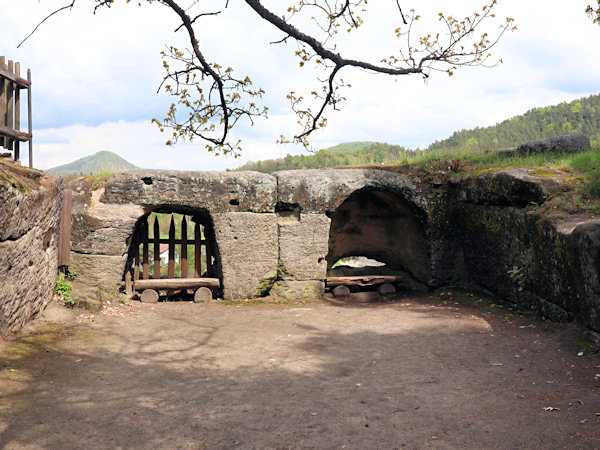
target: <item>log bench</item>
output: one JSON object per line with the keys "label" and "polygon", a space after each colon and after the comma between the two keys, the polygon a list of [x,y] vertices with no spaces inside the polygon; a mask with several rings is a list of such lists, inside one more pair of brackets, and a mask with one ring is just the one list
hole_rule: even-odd
{"label": "log bench", "polygon": [[377,293],[383,296],[394,294],[396,291],[394,284],[403,282],[403,277],[386,275],[367,275],[363,276],[353,276],[331,277],[326,277],[326,286],[332,288],[333,294],[336,297],[345,297],[351,294],[348,286],[357,286],[361,287],[374,286],[379,286]]}
{"label": "log bench", "polygon": [[212,299],[212,289],[221,287],[219,278],[177,278],[155,279],[142,279],[133,281],[126,277],[125,288],[128,293],[141,292],[140,298],[142,302],[146,302],[153,303],[158,301],[159,297],[159,290],[168,291],[194,289],[194,301],[199,302],[205,302]]}

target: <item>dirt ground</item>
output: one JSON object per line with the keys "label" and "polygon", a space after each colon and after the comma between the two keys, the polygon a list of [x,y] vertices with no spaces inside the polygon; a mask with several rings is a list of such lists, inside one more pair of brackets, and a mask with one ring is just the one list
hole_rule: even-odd
{"label": "dirt ground", "polygon": [[457,303],[455,296],[447,295],[400,299],[386,304],[346,305],[327,303],[291,304],[198,304],[179,302],[149,305],[136,302],[108,306],[101,315],[52,306],[39,321],[4,342],[0,352],[0,447],[4,449],[231,448],[600,448],[600,358],[577,339],[578,330],[571,326],[553,326],[501,314],[474,303]]}

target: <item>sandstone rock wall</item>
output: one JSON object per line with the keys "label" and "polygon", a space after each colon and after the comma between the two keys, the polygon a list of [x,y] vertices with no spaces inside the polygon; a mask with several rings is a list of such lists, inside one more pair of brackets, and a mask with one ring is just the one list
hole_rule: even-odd
{"label": "sandstone rock wall", "polygon": [[[87,285],[78,287],[99,304],[107,295],[112,295],[121,281],[134,228],[140,218],[156,209],[194,208],[209,217],[214,226],[216,249],[224,299],[245,298],[270,294],[289,298],[322,296],[328,266],[336,259],[354,251],[387,261],[392,268],[404,270],[422,285],[433,287],[449,285],[483,288],[537,315],[560,321],[576,318],[594,330],[600,331],[600,223],[583,218],[544,216],[536,212],[539,206],[568,187],[568,180],[526,169],[492,171],[459,181],[432,184],[400,174],[379,170],[327,170],[286,171],[268,175],[253,172],[227,173],[157,171],[136,170],[120,173],[108,182],[105,189],[93,191],[83,182],[75,186],[72,245],[74,265]],[[346,212],[348,221],[339,219]]]}
{"label": "sandstone rock wall", "polygon": [[330,170],[280,173],[269,175],[253,172],[220,173],[132,170],[120,173],[110,180],[104,189],[91,191],[88,181],[81,178],[68,187],[74,191],[72,224],[73,228],[72,248],[74,269],[80,274],[74,284],[76,296],[90,306],[99,306],[103,299],[111,295],[122,280],[129,247],[137,219],[154,210],[181,212],[181,208],[201,210],[213,223],[224,299],[234,299],[272,294],[284,297],[307,296],[321,296],[324,290],[329,244],[330,215],[354,192],[366,189],[385,188],[422,205],[426,202],[418,193],[414,180],[400,175],[374,170]]}
{"label": "sandstone rock wall", "polygon": [[600,222],[581,217],[558,214],[542,216],[537,208],[555,193],[561,184],[560,178],[536,177],[533,172],[524,176],[525,168],[481,175],[478,179],[469,179],[451,187],[445,202],[440,207],[447,220],[439,226],[438,243],[442,242],[442,249],[436,259],[455,260],[455,266],[438,276],[440,285],[448,283],[448,276],[455,276],[454,283],[484,288],[498,296],[537,316],[560,322],[569,321],[575,318],[593,330],[600,331]]}
{"label": "sandstone rock wall", "polygon": [[0,334],[6,334],[21,327],[38,314],[52,299],[58,272],[58,237],[63,196],[62,182],[56,178],[39,171],[22,167],[10,162],[0,161],[0,250]]}

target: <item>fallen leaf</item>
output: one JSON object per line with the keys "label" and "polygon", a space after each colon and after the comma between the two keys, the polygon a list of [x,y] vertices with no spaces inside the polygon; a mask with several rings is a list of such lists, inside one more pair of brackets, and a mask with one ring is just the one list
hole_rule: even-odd
{"label": "fallen leaf", "polygon": [[549,406],[545,407],[544,406],[543,410],[548,411],[560,411],[560,409],[555,407]]}

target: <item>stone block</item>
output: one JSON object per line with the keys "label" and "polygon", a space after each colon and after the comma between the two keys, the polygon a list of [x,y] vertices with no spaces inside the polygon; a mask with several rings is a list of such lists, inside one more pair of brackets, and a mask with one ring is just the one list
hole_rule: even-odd
{"label": "stone block", "polygon": [[91,309],[99,309],[105,300],[112,300],[116,299],[118,291],[123,275],[127,258],[126,255],[122,256],[94,255],[71,252],[71,264],[70,268],[75,271],[77,275],[73,283],[73,291],[72,296],[76,302]]}
{"label": "stone block", "polygon": [[270,295],[290,300],[318,300],[323,298],[325,286],[323,281],[312,280],[304,281],[284,280],[280,280],[275,282],[270,291]]}
{"label": "stone block", "polygon": [[191,208],[202,208],[211,213],[234,212],[274,212],[276,200],[276,179],[271,175],[255,172],[222,172],[176,171],[135,169],[120,172],[108,181],[101,201],[107,204],[124,204],[131,203],[144,206],[155,207],[166,205],[184,205]]}
{"label": "stone block", "polygon": [[223,295],[225,299],[231,299],[257,297],[267,293],[277,277],[278,253],[277,219],[275,213],[266,213],[262,214],[246,212],[229,212],[212,215],[216,242],[222,275]]}
{"label": "stone block", "polygon": [[408,201],[425,210],[427,206],[425,198],[420,192],[417,181],[410,177],[389,171],[369,169],[329,169],[323,170],[314,169],[298,171],[293,170],[277,172],[273,174],[278,179],[278,199],[280,203],[299,206],[301,212],[333,212],[352,194],[363,189],[380,189],[390,191],[402,196]]}
{"label": "stone block", "polygon": [[322,280],[326,277],[327,265],[326,257],[328,252],[329,229],[331,220],[324,214],[303,214],[292,212],[287,213],[283,212],[277,215],[279,231],[279,256],[280,278],[290,278],[298,280]]}

